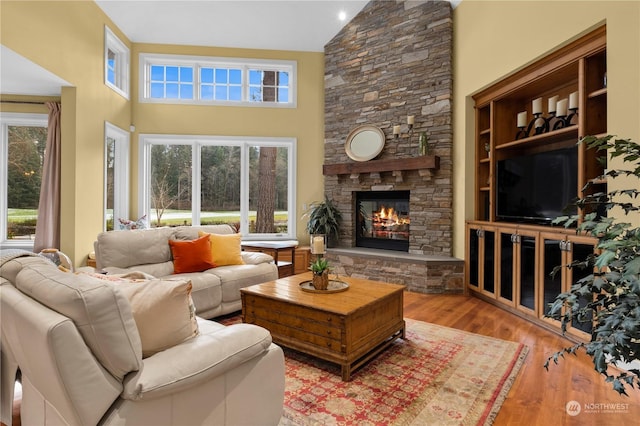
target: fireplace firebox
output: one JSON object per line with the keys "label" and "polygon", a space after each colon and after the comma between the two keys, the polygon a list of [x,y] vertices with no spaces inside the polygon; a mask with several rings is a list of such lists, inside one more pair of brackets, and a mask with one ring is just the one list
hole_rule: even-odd
{"label": "fireplace firebox", "polygon": [[356,212],[355,217],[355,242],[357,247],[362,247],[402,251],[408,252],[409,246],[410,225],[409,204],[410,191],[364,191],[355,193]]}

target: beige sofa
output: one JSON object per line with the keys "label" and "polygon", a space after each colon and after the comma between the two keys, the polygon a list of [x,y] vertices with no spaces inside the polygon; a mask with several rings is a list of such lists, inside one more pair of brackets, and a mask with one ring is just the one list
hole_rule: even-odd
{"label": "beige sofa", "polygon": [[272,257],[264,253],[248,252],[240,253],[245,265],[232,265],[216,267],[203,272],[175,274],[171,250],[168,243],[169,239],[180,240],[197,240],[199,231],[220,234],[231,234],[236,231],[229,225],[211,225],[198,227],[185,226],[156,228],[141,230],[104,232],[99,234],[94,244],[96,259],[96,269],[105,271],[111,274],[119,274],[132,271],[141,271],[159,278],[169,277],[190,279],[193,285],[192,295],[198,316],[206,319],[241,310],[240,288],[276,279],[278,278],[278,271]]}
{"label": "beige sofa", "polygon": [[[11,426],[11,407],[16,370],[21,370],[22,392],[21,418],[24,425],[258,425],[277,424],[281,418],[284,394],[284,357],[281,349],[272,343],[269,331],[247,323],[228,326],[197,318],[199,333],[178,344],[147,357],[142,357],[142,335],[134,318],[134,306],[117,284],[92,275],[63,272],[48,260],[30,253],[18,254],[0,251],[0,351],[1,359],[0,420]],[[149,284],[156,285],[161,280],[154,280]]]}

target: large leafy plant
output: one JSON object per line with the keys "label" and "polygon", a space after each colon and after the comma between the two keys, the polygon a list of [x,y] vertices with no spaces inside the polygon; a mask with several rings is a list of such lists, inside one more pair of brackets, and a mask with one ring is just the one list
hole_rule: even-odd
{"label": "large leafy plant", "polygon": [[579,142],[606,154],[601,159],[606,160],[607,153],[613,159],[619,157],[630,167],[606,170],[602,178],[616,179],[623,176],[630,183],[627,189],[612,189],[606,193],[594,191],[593,183],[588,183],[583,189],[583,195],[576,203],[586,214],[578,225],[578,215],[560,217],[555,222],[568,227],[577,226],[577,232],[594,236],[598,240],[595,254],[559,268],[588,268],[592,273],[573,284],[570,291],[560,294],[550,306],[549,317],[560,320],[563,334],[572,321],[593,321],[591,340],[585,343],[579,343],[557,352],[548,358],[544,366],[548,369],[550,361],[556,362],[566,354],[574,354],[582,348],[591,357],[596,371],[604,376],[616,392],[627,395],[625,386],[640,386],[640,371],[636,366],[619,369],[613,366],[626,366],[640,358],[640,228],[627,221],[629,214],[637,214],[640,210],[640,145],[628,139],[619,139],[609,135],[604,137],[587,136]]}
{"label": "large leafy plant", "polygon": [[324,201],[312,203],[308,211],[304,215],[307,219],[307,230],[309,234],[326,234],[329,242],[335,242],[338,238],[342,217],[341,213],[331,200],[327,197],[325,197]]}

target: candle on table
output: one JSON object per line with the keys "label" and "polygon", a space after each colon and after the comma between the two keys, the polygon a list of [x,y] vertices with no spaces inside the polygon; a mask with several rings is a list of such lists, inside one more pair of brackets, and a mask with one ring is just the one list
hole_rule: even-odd
{"label": "candle on table", "polygon": [[413,125],[415,120],[415,116],[413,115],[409,115],[411,116],[407,116],[407,124],[409,125]]}
{"label": "candle on table", "polygon": [[578,91],[571,93],[569,97],[569,109],[578,109]]}
{"label": "candle on table", "polygon": [[566,99],[562,99],[557,102],[557,113],[556,115],[560,117],[565,117],[567,114],[567,106],[568,100]]}
{"label": "candle on table", "polygon": [[400,125],[394,125],[393,128],[393,135],[395,136],[400,134]]}
{"label": "candle on table", "polygon": [[542,97],[535,99],[532,102],[532,114],[538,114],[542,113]]}
{"label": "candle on table", "polygon": [[524,111],[517,114],[517,127],[525,127],[527,122],[527,113],[528,112]]}
{"label": "candle on table", "polygon": [[314,236],[313,239],[312,245],[314,254],[324,253],[325,252],[324,243],[324,237],[320,236]]}
{"label": "candle on table", "polygon": [[556,95],[554,96],[549,98],[548,101],[548,113],[551,113],[549,114],[556,112],[557,104],[559,97],[560,96]]}

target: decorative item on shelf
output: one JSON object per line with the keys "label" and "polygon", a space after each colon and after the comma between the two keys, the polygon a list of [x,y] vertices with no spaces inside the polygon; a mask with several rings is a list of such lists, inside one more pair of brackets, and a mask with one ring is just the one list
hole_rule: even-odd
{"label": "decorative item on shelf", "polygon": [[426,134],[426,132],[421,132],[419,136],[419,151],[420,155],[425,156],[430,154],[429,150],[430,151],[428,142],[428,138]]}
{"label": "decorative item on shelf", "polygon": [[[407,124],[408,128],[407,133],[409,140],[409,145],[411,145],[412,137],[414,132],[415,116],[413,115],[408,115],[407,118]],[[394,139],[398,139],[400,137],[401,133],[401,126],[399,125],[394,125],[393,128],[393,135]]]}
{"label": "decorative item on shelf", "polygon": [[47,248],[40,251],[39,255],[46,258],[51,261],[61,270],[65,272],[73,272],[73,266],[72,262],[68,256],[64,253],[55,248]]}
{"label": "decorative item on shelf", "polygon": [[[516,140],[534,135],[537,135],[570,126],[573,119],[577,115],[578,105],[578,93],[577,91],[570,94],[569,99],[558,100],[559,96],[555,95],[548,99],[548,110],[549,116],[545,117],[542,114],[542,98],[537,98],[532,101],[532,110],[533,118],[527,123],[527,111],[522,111],[517,114],[517,123],[518,131],[515,137]],[[567,115],[567,105],[568,109],[571,113]]]}
{"label": "decorative item on shelf", "polygon": [[487,154],[488,158],[490,158],[490,145],[488,142],[484,144],[484,148]]}

